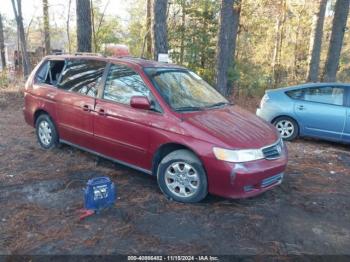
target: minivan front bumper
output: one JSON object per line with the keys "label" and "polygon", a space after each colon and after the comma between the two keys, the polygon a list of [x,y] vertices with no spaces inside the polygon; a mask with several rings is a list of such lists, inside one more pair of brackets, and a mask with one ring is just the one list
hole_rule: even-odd
{"label": "minivan front bumper", "polygon": [[225,162],[217,160],[212,160],[210,165],[207,167],[209,190],[212,194],[233,199],[253,197],[273,188],[282,183],[284,172],[286,168],[288,159],[287,150],[284,148],[280,158],[272,160],[263,159],[245,163],[240,163],[238,164]]}

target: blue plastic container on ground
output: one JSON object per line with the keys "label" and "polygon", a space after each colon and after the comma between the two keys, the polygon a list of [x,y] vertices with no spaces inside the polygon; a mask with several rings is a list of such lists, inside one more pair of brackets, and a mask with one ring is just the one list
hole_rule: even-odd
{"label": "blue plastic container on ground", "polygon": [[114,205],[116,198],[116,189],[114,183],[107,177],[99,177],[88,180],[87,185],[84,193],[85,199],[84,201],[85,209],[93,210],[97,212],[102,209],[110,207]]}

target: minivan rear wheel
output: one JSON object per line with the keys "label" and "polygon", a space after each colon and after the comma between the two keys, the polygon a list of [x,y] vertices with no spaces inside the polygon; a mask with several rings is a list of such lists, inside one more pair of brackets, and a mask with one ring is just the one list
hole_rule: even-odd
{"label": "minivan rear wheel", "polygon": [[42,114],[37,118],[36,123],[36,133],[39,144],[45,149],[51,149],[57,147],[58,143],[59,143],[57,131],[54,124],[51,119],[47,114]]}
{"label": "minivan rear wheel", "polygon": [[173,152],[164,157],[160,163],[158,168],[157,177],[158,183],[161,190],[168,198],[179,202],[190,203],[198,202],[204,199],[208,193],[207,188],[207,177],[201,162],[193,153],[188,150],[182,149]]}
{"label": "minivan rear wheel", "polygon": [[289,141],[293,140],[296,138],[297,138],[299,131],[299,127],[297,123],[294,119],[291,118],[286,116],[281,116],[283,117],[278,117],[273,123],[275,127],[276,127],[280,134],[282,139]]}

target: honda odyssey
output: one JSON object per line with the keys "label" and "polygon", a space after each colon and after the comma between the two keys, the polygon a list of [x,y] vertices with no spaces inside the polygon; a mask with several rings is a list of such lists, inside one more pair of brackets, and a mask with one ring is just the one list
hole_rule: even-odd
{"label": "honda odyssey", "polygon": [[24,114],[26,122],[35,128],[39,144],[45,149],[52,149],[61,142],[76,147],[155,176],[162,192],[171,199],[182,202],[199,202],[209,193],[229,198],[242,198],[255,196],[281,183],[287,162],[287,150],[277,130],[270,124],[237,106],[230,103],[211,86],[194,73],[180,66],[128,57],[121,58],[86,55],[58,55],[45,57],[30,75],[25,87],[25,97]]}

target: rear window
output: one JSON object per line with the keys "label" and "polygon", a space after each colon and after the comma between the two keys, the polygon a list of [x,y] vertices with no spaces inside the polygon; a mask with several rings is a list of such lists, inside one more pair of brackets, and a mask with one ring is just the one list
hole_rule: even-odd
{"label": "rear window", "polygon": [[295,90],[287,91],[286,93],[290,98],[295,99],[303,99],[304,95],[304,90],[302,89],[297,89],[299,90]]}

